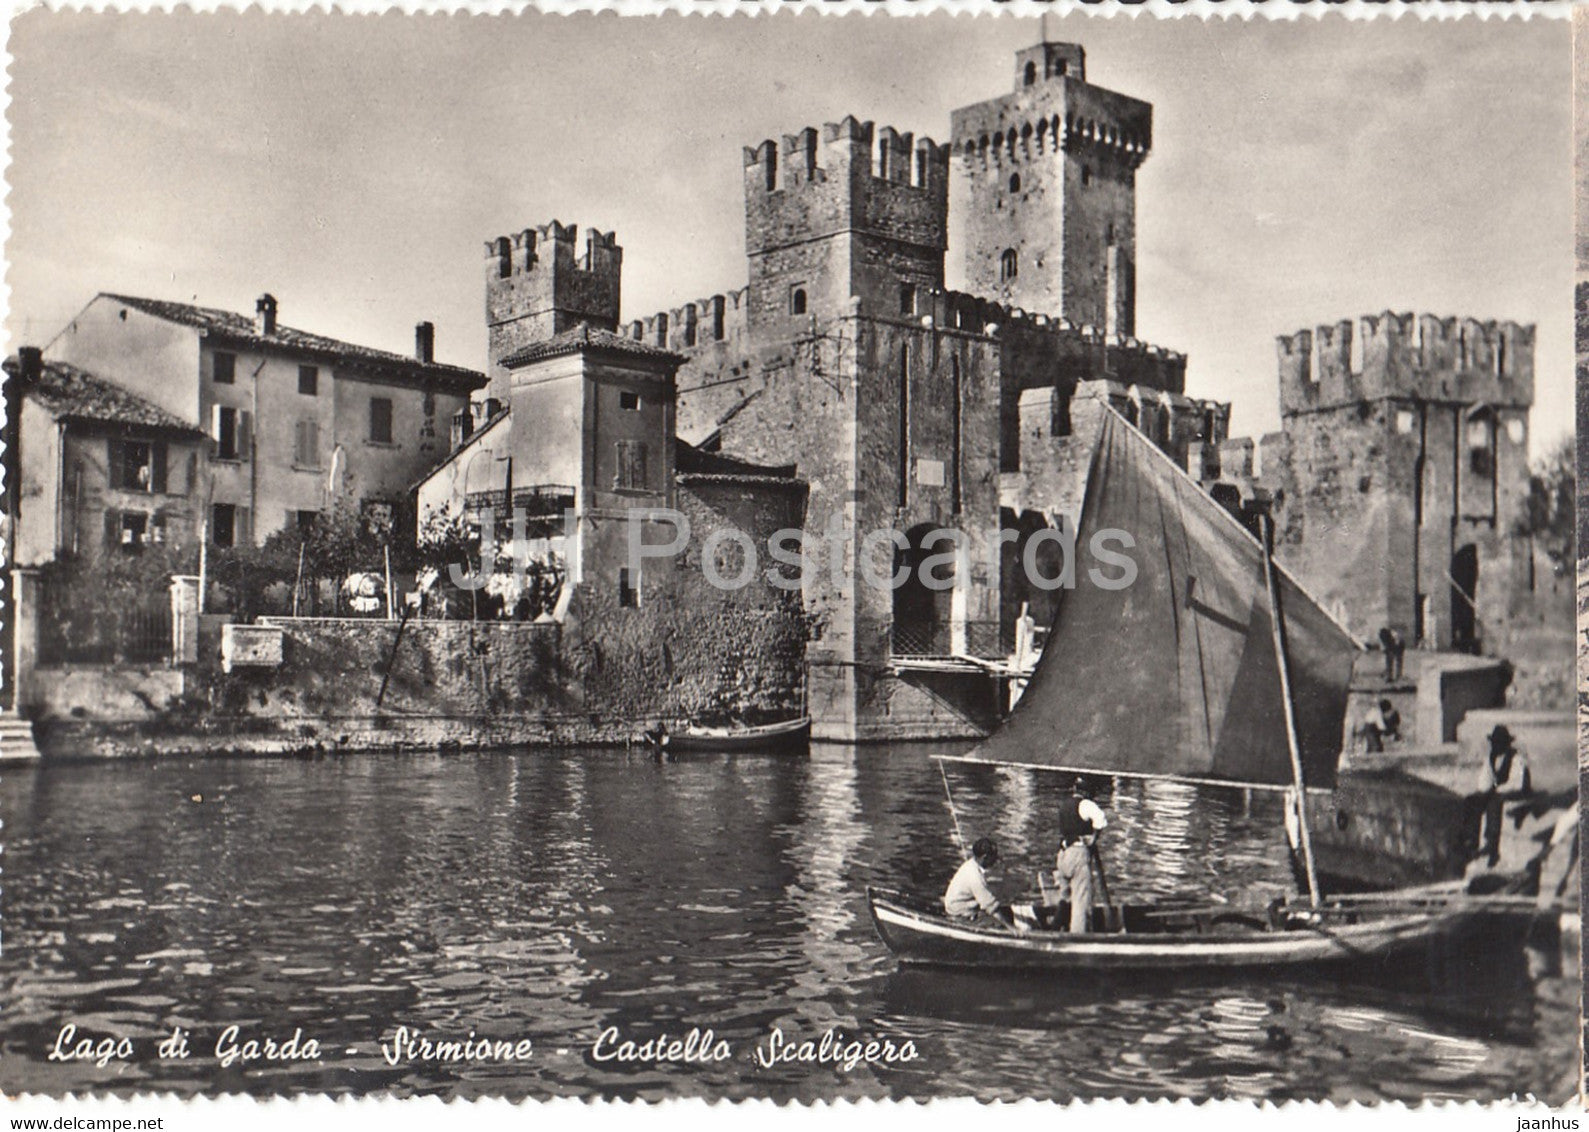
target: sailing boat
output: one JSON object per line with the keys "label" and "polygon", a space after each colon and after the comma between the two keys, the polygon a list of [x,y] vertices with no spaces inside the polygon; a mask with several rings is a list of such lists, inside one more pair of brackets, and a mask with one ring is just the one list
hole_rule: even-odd
{"label": "sailing boat", "polygon": [[[1092,533],[1112,529],[1131,535],[1138,576],[1122,589],[1082,581],[1062,596],[1040,660],[1012,714],[992,737],[954,761],[1291,791],[1334,787],[1353,660],[1362,646],[1272,558],[1271,551],[1123,417],[1109,408],[1094,452],[1075,546],[1086,546]],[[1374,957],[1429,941],[1501,905],[1474,901],[1454,885],[1326,900],[1320,893],[1305,819],[1296,822],[1309,890],[1307,901],[1278,901],[1260,909],[1189,900],[1093,908],[1092,920],[1102,931],[1075,934],[1041,929],[1009,931],[949,919],[939,902],[878,888],[867,890],[872,916],[883,941],[904,961],[966,966],[1172,968],[1309,964]]]}

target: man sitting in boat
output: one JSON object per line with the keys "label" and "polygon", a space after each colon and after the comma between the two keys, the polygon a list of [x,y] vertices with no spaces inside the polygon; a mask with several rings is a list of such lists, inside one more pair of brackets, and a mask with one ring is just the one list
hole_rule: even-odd
{"label": "man sitting in boat", "polygon": [[1081,775],[1072,781],[1070,794],[1061,801],[1058,812],[1060,840],[1054,876],[1059,901],[1070,900],[1069,928],[1072,933],[1088,931],[1088,918],[1092,905],[1093,885],[1091,867],[1097,833],[1107,827],[1107,819],[1102,809],[1090,798],[1091,784]]}
{"label": "man sitting in boat", "polygon": [[984,870],[996,864],[999,858],[997,846],[992,838],[982,837],[975,842],[972,848],[972,857],[963,863],[950,882],[943,899],[945,909],[950,918],[970,922],[993,920],[1011,928],[1015,927],[1013,914],[1009,906],[1000,903],[988,885]]}

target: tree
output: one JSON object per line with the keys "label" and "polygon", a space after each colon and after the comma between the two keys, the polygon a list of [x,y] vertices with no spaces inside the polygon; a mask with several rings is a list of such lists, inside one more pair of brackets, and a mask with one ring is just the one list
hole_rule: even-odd
{"label": "tree", "polygon": [[269,609],[268,592],[272,587],[291,583],[295,577],[299,541],[296,531],[284,530],[271,534],[261,546],[243,545],[216,548],[211,552],[208,565],[209,581],[226,591],[232,612],[242,620],[251,620],[262,613],[285,611]]}
{"label": "tree", "polygon": [[1574,437],[1568,436],[1537,461],[1531,474],[1524,518],[1520,521],[1516,534],[1533,539],[1546,553],[1559,576],[1572,570],[1575,560],[1575,535],[1582,538],[1577,519],[1576,450]]}
{"label": "tree", "polygon": [[119,660],[142,623],[147,626],[151,617],[160,618],[169,607],[171,578],[176,574],[190,575],[196,572],[197,553],[192,547],[160,543],[129,552],[113,548],[99,554],[55,559],[40,570],[45,597],[40,640],[49,642],[48,651],[63,658],[105,662]]}
{"label": "tree", "polygon": [[479,616],[479,596],[474,590],[464,595],[452,581],[454,567],[460,576],[469,578],[477,571],[480,537],[473,524],[461,513],[446,511],[429,514],[420,528],[417,541],[417,562],[423,575],[433,571],[435,576],[421,579],[430,582],[426,589],[427,616],[445,616],[461,609],[471,617]]}

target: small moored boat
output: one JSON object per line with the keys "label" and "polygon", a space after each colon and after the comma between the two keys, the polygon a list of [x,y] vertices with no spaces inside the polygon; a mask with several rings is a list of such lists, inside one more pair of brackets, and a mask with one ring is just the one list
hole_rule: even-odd
{"label": "small moored boat", "polygon": [[646,732],[646,742],[653,747],[664,747],[670,752],[754,752],[788,750],[804,747],[809,742],[810,718],[803,718],[753,726],[734,726],[712,727],[693,725],[678,731]]}

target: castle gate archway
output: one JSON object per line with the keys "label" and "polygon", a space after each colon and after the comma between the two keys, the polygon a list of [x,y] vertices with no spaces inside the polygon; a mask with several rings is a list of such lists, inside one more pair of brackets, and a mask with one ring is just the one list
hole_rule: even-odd
{"label": "castle gate archway", "polygon": [[[939,528],[932,524],[921,524],[906,532],[908,547],[895,550],[895,575],[903,568],[908,576],[893,592],[892,649],[895,655],[930,656],[946,656],[951,654],[952,588],[933,589],[928,587],[922,565],[926,559],[949,553],[954,547],[948,539],[941,539],[929,546],[925,545],[929,534]],[[938,564],[931,574],[940,583],[953,579],[953,566]]]}

